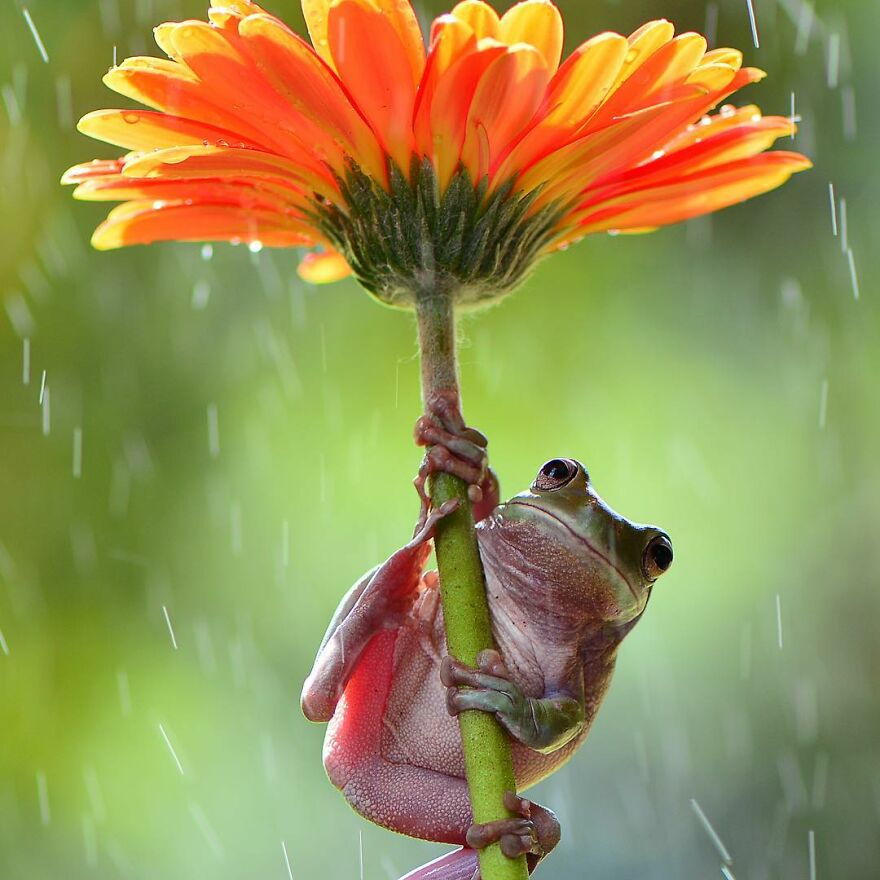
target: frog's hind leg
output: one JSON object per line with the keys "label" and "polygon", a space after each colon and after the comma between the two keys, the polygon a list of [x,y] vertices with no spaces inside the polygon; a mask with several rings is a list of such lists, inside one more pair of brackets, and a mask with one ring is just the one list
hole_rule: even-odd
{"label": "frog's hind leg", "polygon": [[[364,650],[357,668],[348,681],[329,726],[324,748],[324,765],[330,779],[356,811],[370,821],[403,834],[428,840],[463,845],[472,819],[466,782],[462,777],[386,758],[382,750],[388,723],[386,709],[394,678],[394,659],[396,645],[403,629],[379,632]],[[418,734],[430,739],[432,731],[424,728]]]}
{"label": "frog's hind leg", "polygon": [[324,723],[332,717],[347,681],[357,666],[364,648],[378,632],[396,625],[409,613],[419,594],[424,566],[431,551],[431,541],[437,522],[457,509],[459,502],[454,498],[432,511],[424,502],[413,539],[382,564],[361,578],[343,599],[332,620],[320,647],[311,672],[304,685],[301,698],[302,711],[309,720]]}
{"label": "frog's hind leg", "polygon": [[[509,856],[527,854],[530,871],[559,841],[559,825],[552,812],[509,793],[504,801],[515,817],[486,825],[474,825],[466,780],[460,776],[385,758],[382,742],[388,722],[386,708],[393,681],[395,646],[402,630],[385,630],[374,637],[364,651],[355,673],[350,677],[329,728],[324,751],[324,765],[329,777],[355,810],[370,821],[402,834],[432,841],[460,845],[460,849],[406,876],[408,880],[473,880],[477,864],[477,849],[498,841]],[[430,728],[419,732],[419,736],[431,737]]]}
{"label": "frog's hind leg", "polygon": [[468,848],[461,848],[445,855],[408,873],[400,880],[472,880],[478,870],[478,857],[475,850]]}

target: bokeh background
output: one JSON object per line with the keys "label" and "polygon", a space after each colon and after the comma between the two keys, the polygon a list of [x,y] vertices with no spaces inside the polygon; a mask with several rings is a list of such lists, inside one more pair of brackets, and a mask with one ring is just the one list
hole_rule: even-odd
{"label": "bokeh background", "polygon": [[[282,840],[295,877],[394,878],[442,850],[367,826],[324,779],[320,758],[323,730],[299,716],[298,693],[327,620],[347,585],[407,538],[418,506],[410,482],[420,460],[409,433],[420,408],[413,321],[377,306],[351,283],[315,290],[296,279],[294,253],[171,244],[98,255],[87,244],[104,207],[73,203],[57,181],[69,164],[114,151],[76,134],[73,121],[91,108],[119,105],[99,80],[115,56],[155,52],[150,29],[157,21],[204,14],[204,3],[179,0],[33,0],[27,5],[50,57],[43,63],[17,0],[0,10],[0,295],[0,878],[54,878],[287,878]],[[521,491],[547,457],[572,454],[586,461],[603,496],[626,516],[663,525],[674,538],[677,560],[621,654],[615,682],[585,749],[534,794],[562,817],[566,837],[541,874],[551,878],[688,878],[720,876],[720,858],[690,803],[695,798],[727,847],[739,879],[809,878],[811,831],[818,877],[880,877],[880,554],[880,423],[877,240],[880,5],[868,2],[755,2],[762,47],[753,48],[745,1],[561,0],[571,45],[604,28],[628,32],[652,16],[715,34],[713,44],[739,46],[771,76],[742,96],[772,112],[804,118],[794,146],[814,157],[816,169],[756,202],[646,237],[595,237],[542,265],[518,295],[464,324],[463,380],[468,418],[487,433],[505,492]],[[296,0],[266,0],[266,6],[301,27]],[[828,184],[833,183],[839,235],[833,235]],[[847,248],[859,279],[856,299]],[[444,6],[425,2],[426,19]]]}

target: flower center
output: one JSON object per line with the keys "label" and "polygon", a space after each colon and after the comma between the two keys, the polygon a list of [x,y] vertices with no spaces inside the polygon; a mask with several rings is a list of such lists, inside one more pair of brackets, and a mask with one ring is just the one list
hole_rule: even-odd
{"label": "flower center", "polygon": [[518,193],[512,179],[489,193],[487,180],[474,185],[466,169],[458,170],[441,196],[432,163],[414,157],[408,179],[393,162],[390,168],[390,193],[351,161],[343,178],[337,178],[346,208],[321,200],[315,202],[315,222],[327,238],[346,258],[359,282],[380,301],[396,307],[413,308],[418,297],[440,289],[450,291],[458,305],[482,305],[507,293],[523,281],[534,263],[553,239],[565,207],[554,202],[536,211],[529,211],[540,190]]}

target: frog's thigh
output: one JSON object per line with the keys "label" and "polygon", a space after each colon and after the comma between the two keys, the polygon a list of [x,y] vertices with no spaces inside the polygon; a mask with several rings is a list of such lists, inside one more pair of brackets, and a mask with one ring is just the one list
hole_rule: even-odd
{"label": "frog's thigh", "polygon": [[466,781],[462,778],[387,759],[382,753],[385,709],[392,681],[394,649],[399,630],[381,632],[372,640],[361,657],[356,670],[347,683],[343,697],[329,726],[324,751],[324,764],[331,781],[338,787],[352,807],[370,821],[406,835],[433,841],[464,844],[466,831],[473,821]]}

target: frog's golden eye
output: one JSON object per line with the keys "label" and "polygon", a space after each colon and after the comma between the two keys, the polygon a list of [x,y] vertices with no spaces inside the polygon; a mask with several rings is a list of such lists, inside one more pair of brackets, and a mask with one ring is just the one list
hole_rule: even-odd
{"label": "frog's golden eye", "polygon": [[652,538],[647,545],[643,555],[642,566],[645,576],[652,582],[669,569],[673,560],[673,551],[671,542],[666,534],[659,534]]}
{"label": "frog's golden eye", "polygon": [[541,490],[554,490],[564,487],[578,474],[578,466],[576,462],[566,459],[553,459],[544,464],[540,470],[533,484],[533,488]]}

